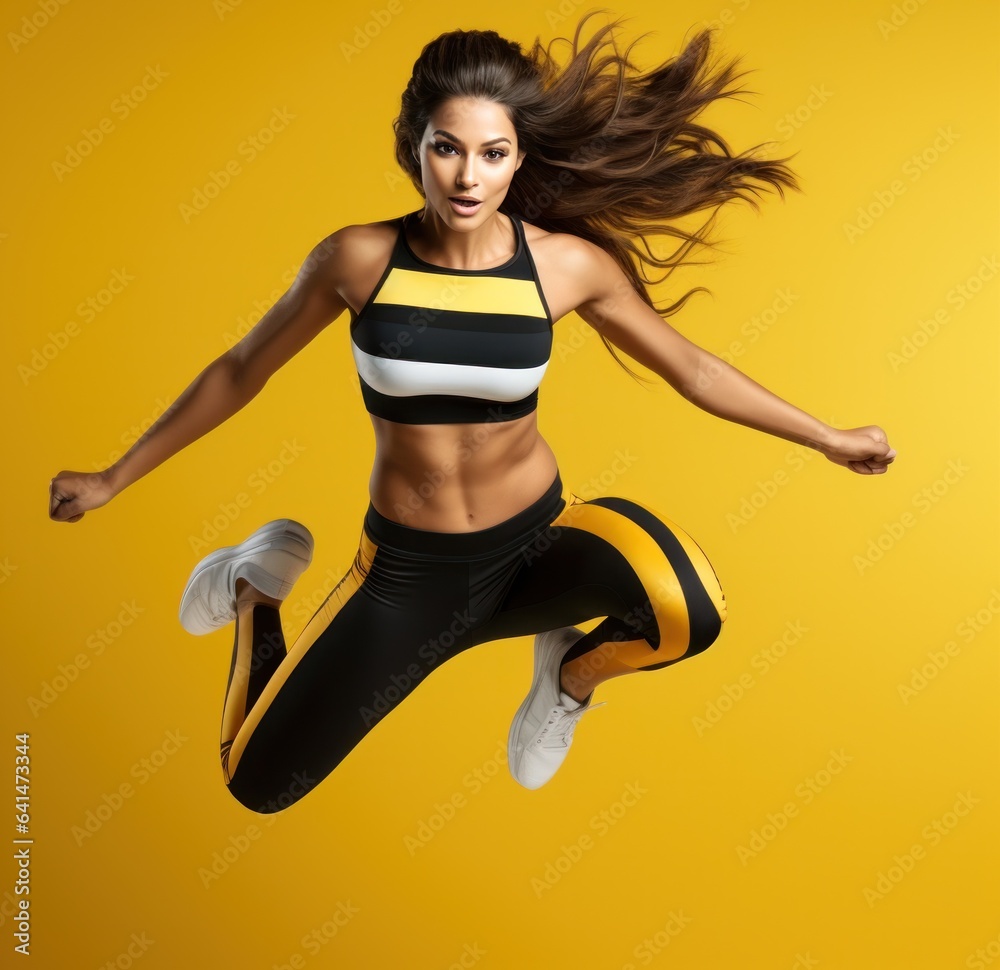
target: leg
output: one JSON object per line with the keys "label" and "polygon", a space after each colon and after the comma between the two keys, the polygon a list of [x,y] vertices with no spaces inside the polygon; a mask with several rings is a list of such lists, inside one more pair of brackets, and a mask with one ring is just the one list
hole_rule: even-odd
{"label": "leg", "polygon": [[[236,640],[223,720],[222,761],[228,790],[244,805],[259,812],[278,811],[302,796],[333,770],[381,718],[393,710],[433,669],[466,648],[491,638],[481,629],[500,606],[521,564],[520,546],[547,526],[563,505],[557,480],[543,498],[502,524],[472,533],[434,533],[387,520],[369,505],[355,562],[286,653],[276,599],[269,602],[251,587],[241,586],[242,608],[238,602]],[[207,596],[206,624],[226,614],[217,596]]]}
{"label": "leg", "polygon": [[279,613],[281,600],[266,595],[242,577],[235,582],[236,598],[236,632],[232,660],[223,709],[221,752],[223,768],[228,781],[228,763],[231,746],[242,723],[267,684],[287,655]]}
{"label": "leg", "polygon": [[[648,598],[622,621],[610,616],[573,646],[562,660],[561,677],[572,697],[581,701],[601,682],[630,672],[657,670],[702,652],[717,639],[727,615],[725,596],[715,572],[700,546],[673,521],[644,505],[620,498],[603,498],[590,503],[613,511],[622,517],[616,528],[603,532],[634,563]],[[649,545],[645,536],[652,538],[665,562],[655,554],[650,562],[642,548]],[[643,618],[655,620],[655,628],[643,623]]]}
{"label": "leg", "polygon": [[[594,687],[611,677],[663,667],[703,651],[717,638],[726,615],[725,599],[714,571],[698,545],[675,524],[645,506],[615,497],[586,502],[574,497],[543,533],[523,548],[524,563],[490,631],[494,636],[511,636],[531,629],[548,631],[535,637],[535,673],[529,693],[514,717],[507,745],[512,776],[526,788],[538,788],[550,779],[566,756],[576,723],[589,706]],[[588,634],[582,635],[572,625],[602,614],[606,618]]]}
{"label": "leg", "polygon": [[432,665],[443,662],[469,643],[469,625],[455,621],[467,600],[467,566],[461,561],[439,563],[404,555],[379,547],[365,530],[351,568],[286,652],[276,605],[253,601],[260,596],[252,587],[243,589],[246,601],[237,618],[234,653],[223,718],[221,755],[227,789],[247,808],[264,813],[282,810],[313,789],[357,746],[370,730],[409,695]]}
{"label": "leg", "polygon": [[643,504],[620,498],[606,497],[585,501],[571,495],[571,500],[543,534],[523,551],[524,563],[489,631],[497,636],[516,636],[529,631],[568,626],[602,615],[606,619],[576,643],[564,658],[562,687],[576,687],[574,696],[613,676],[635,671],[659,669],[702,652],[718,638],[727,613],[725,597],[713,568],[701,548],[677,524]]}
{"label": "leg", "polygon": [[575,643],[560,661],[560,689],[578,702],[583,702],[591,695],[597,686],[607,680],[653,666],[647,662],[652,651],[645,639],[631,639],[632,634],[624,631],[619,624],[611,623],[607,620]]}

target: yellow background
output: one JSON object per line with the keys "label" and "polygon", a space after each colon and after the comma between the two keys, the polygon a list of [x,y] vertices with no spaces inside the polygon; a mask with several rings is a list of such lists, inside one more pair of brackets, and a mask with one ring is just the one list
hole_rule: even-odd
{"label": "yellow background", "polygon": [[[658,382],[650,391],[630,380],[574,314],[556,324],[556,352],[541,389],[540,424],[571,490],[605,476],[600,491],[648,503],[684,527],[708,553],[728,595],[729,619],[713,649],[670,670],[608,682],[560,774],[536,793],[516,786],[502,761],[509,722],[531,679],[530,638],[485,644],[445,666],[375,730],[307,800],[277,817],[253,816],[223,788],[217,738],[233,628],[196,640],[177,623],[178,596],[196,560],[275,517],[296,517],[315,533],[317,555],[282,611],[289,641],[350,564],[358,541],[374,444],[349,357],[346,314],[279,372],[246,409],[74,526],[47,520],[47,482],[61,469],[100,469],[281,294],[312,245],[339,226],[396,216],[420,204],[392,161],[390,124],[422,44],[453,27],[492,28],[523,43],[571,34],[584,5],[502,4],[497,11],[407,0],[372,3],[185,2],[8,4],[0,67],[7,92],[2,235],[7,466],[1,558],[6,651],[2,736],[12,786],[15,731],[32,734],[33,966],[48,967],[390,967],[928,968],[999,966],[997,642],[1000,578],[997,562],[997,7],[987,0],[836,3],[812,7],[787,0],[630,1],[625,39],[653,30],[632,55],[645,68],[673,55],[694,27],[717,20],[720,52],[744,57],[754,95],[708,114],[737,150],[773,139],[771,154],[795,156],[805,193],[730,209],[719,228],[726,252],[657,291],[657,299],[707,284],[672,324],[784,398],[837,427],[881,424],[899,455],[886,476],[860,477],[788,442],[710,417]],[[186,219],[183,208],[232,159],[240,170],[203,210]],[[9,905],[16,872],[0,866],[3,965],[13,944]],[[130,280],[98,313],[85,318],[78,305],[99,298],[118,272]],[[104,119],[107,132],[77,165],[66,154]],[[273,137],[252,158],[248,140],[271,123]],[[144,97],[125,113],[123,96],[146,79]],[[633,457],[622,475],[608,472],[619,449]],[[89,812],[107,819],[83,837]],[[198,542],[217,515],[219,536]]]}

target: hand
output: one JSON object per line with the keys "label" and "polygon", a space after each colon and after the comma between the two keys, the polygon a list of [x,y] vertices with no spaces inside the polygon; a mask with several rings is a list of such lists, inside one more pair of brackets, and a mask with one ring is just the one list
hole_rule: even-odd
{"label": "hand", "polygon": [[64,470],[51,479],[49,497],[49,518],[55,521],[78,522],[85,512],[102,506],[112,499],[116,493],[110,482],[108,469],[100,472],[89,473]]}
{"label": "hand", "polygon": [[870,425],[852,429],[836,429],[828,442],[819,446],[818,450],[834,463],[844,466],[855,472],[868,475],[885,473],[898,452],[888,445],[885,432],[878,426]]}

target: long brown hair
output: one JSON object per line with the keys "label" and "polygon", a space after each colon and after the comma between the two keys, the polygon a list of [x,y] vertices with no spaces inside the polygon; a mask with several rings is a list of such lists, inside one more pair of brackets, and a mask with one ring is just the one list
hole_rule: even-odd
{"label": "long brown hair", "polygon": [[[786,159],[769,160],[756,156],[762,144],[735,155],[721,135],[694,120],[712,102],[747,92],[732,85],[747,72],[736,73],[737,61],[710,62],[711,30],[697,31],[678,56],[643,74],[627,59],[636,39],[620,54],[614,33],[622,18],[602,26],[584,46],[579,43],[585,22],[604,8],[586,13],[577,25],[573,39],[557,38],[545,48],[537,38],[529,52],[491,30],[455,30],[441,34],[423,48],[404,92],[399,116],[393,121],[396,160],[423,197],[417,150],[431,114],[446,100],[456,97],[480,98],[504,105],[526,155],[500,208],[549,231],[571,233],[597,244],[616,260],[641,298],[664,318],[678,312],[694,293],[708,288],[696,286],[665,307],[655,306],[645,286],[665,280],[698,246],[715,247],[708,234],[720,207],[731,199],[745,199],[756,209],[761,191],[800,188]],[[666,234],[680,241],[666,257],[655,256],[645,236]],[[567,63],[561,68],[550,52],[557,39],[573,45]],[[686,230],[672,221],[710,209],[701,227]],[[602,332],[601,340],[625,370],[634,375]],[[646,271],[653,266],[667,270],[653,280]]]}

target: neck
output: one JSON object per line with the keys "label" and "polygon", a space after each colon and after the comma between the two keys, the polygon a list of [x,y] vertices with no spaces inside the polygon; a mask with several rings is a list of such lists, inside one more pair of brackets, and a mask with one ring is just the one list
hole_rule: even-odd
{"label": "neck", "polygon": [[466,231],[455,230],[446,223],[432,207],[425,205],[418,213],[412,214],[407,223],[411,230],[409,238],[412,249],[414,240],[418,245],[414,250],[423,260],[443,266],[466,270],[484,269],[501,265],[511,259],[517,247],[517,237],[512,218],[496,211],[480,225]]}

